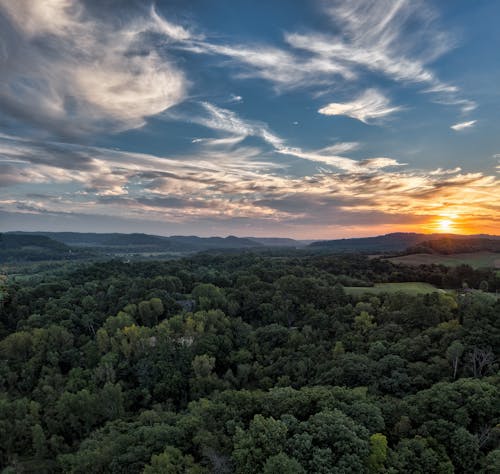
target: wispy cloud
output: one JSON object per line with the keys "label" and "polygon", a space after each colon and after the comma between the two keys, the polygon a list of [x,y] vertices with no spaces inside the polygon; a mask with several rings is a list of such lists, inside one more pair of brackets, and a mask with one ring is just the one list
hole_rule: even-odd
{"label": "wispy cloud", "polygon": [[455,125],[450,126],[450,128],[456,131],[460,131],[473,127],[477,122],[477,120],[472,120],[470,121],[462,122],[454,124]]}
{"label": "wispy cloud", "polygon": [[183,28],[173,25],[162,19],[152,9],[149,15],[136,16],[132,21],[122,17],[119,22],[92,16],[85,8],[84,3],[76,0],[26,0],[15,2],[0,0],[0,14],[7,20],[1,33],[3,55],[0,70],[0,108],[8,112],[9,116],[61,134],[93,131],[103,126],[116,131],[140,127],[148,117],[159,113],[182,100],[186,94],[187,82],[183,73],[149,41],[145,33],[161,33],[182,41],[189,36]]}
{"label": "wispy cloud", "polygon": [[[359,161],[343,155],[359,148],[359,142],[341,142],[316,150],[304,150],[299,147],[292,147],[283,139],[270,130],[269,126],[263,122],[244,119],[233,111],[202,101],[201,106],[205,114],[200,113],[184,115],[175,110],[164,115],[164,116],[193,122],[227,135],[221,138],[195,138],[192,142],[211,147],[226,147],[230,149],[248,137],[258,137],[271,147],[267,152],[294,157],[320,164],[331,166],[345,171],[360,172],[367,172],[371,170],[400,165],[396,160],[389,158],[370,158]],[[256,150],[256,155],[262,151]]]}
{"label": "wispy cloud", "polygon": [[401,107],[391,106],[388,98],[375,89],[368,89],[361,95],[352,101],[343,103],[331,103],[320,109],[318,112],[325,115],[345,115],[356,119],[368,124],[371,120],[375,120],[383,118],[402,109]]}
{"label": "wispy cloud", "polygon": [[[211,67],[221,67],[226,78],[262,79],[279,93],[297,91],[322,102],[321,115],[344,115],[372,125],[403,109],[380,90],[366,87],[366,83],[383,83],[383,91],[398,83],[426,93],[431,100],[469,112],[477,106],[455,85],[443,81],[433,69],[432,62],[455,46],[452,38],[440,31],[436,13],[421,0],[333,0],[320,3],[324,20],[320,30],[287,31],[279,43],[246,42],[175,23],[137,1],[138,11],[113,9],[100,2],[71,0],[0,0],[0,110],[2,123],[37,127],[37,133],[27,129],[24,139],[0,134],[0,204],[1,212],[47,216],[120,216],[134,222],[198,223],[203,228],[226,229],[235,222],[243,222],[252,229],[257,225],[299,229],[309,235],[321,226],[324,233],[341,226],[416,225],[446,211],[495,227],[500,210],[490,197],[500,192],[498,180],[487,172],[471,173],[460,168],[427,170],[415,169],[379,151],[361,157],[362,144],[333,137],[329,146],[300,143],[307,128],[307,115],[289,116],[289,123],[298,124],[292,139],[285,136],[286,125],[279,128],[259,119],[253,101],[255,90],[235,88],[232,81],[224,91],[205,90],[206,83],[187,76],[193,57]],[[207,128],[175,155],[137,153],[58,142],[58,138],[34,139],[40,129],[64,136],[98,131],[115,132],[141,127],[153,115],[191,123]],[[477,124],[463,117],[450,128],[459,132]],[[245,106],[241,97],[228,91],[245,93]]]}
{"label": "wispy cloud", "polygon": [[[324,170],[302,176],[288,176],[270,163],[254,161],[260,155],[239,146],[231,150],[208,147],[190,156],[167,157],[51,142],[37,142],[4,136],[0,138],[2,157],[0,161],[0,185],[9,187],[9,197],[0,199],[0,210],[10,213],[41,214],[120,216],[147,224],[159,220],[175,223],[207,225],[221,229],[242,220],[250,225],[274,229],[281,225],[298,235],[312,234],[315,228],[333,232],[335,226],[356,226],[360,229],[387,224],[414,225],[446,211],[480,221],[483,227],[494,227],[500,208],[490,199],[500,191],[500,184],[495,177],[480,173],[462,173],[459,169],[427,171],[389,168],[400,164],[394,159],[383,157],[372,158],[359,162],[338,156],[341,172]],[[329,154],[336,149],[311,151],[288,150],[306,159],[328,161]],[[38,194],[23,192],[23,185],[37,183]],[[337,150],[355,148],[356,144],[338,144]],[[62,159],[64,154],[72,157],[71,163]]]}
{"label": "wispy cloud", "polygon": [[[277,88],[291,88],[330,84],[357,78],[361,70],[376,71],[398,81],[426,83],[430,92],[458,92],[458,88],[440,81],[426,65],[453,47],[453,40],[435,27],[435,13],[424,2],[404,0],[372,2],[365,0],[346,2],[334,0],[322,3],[324,12],[330,19],[335,34],[312,32],[306,33],[288,32],[283,36],[288,49],[262,44],[226,44],[208,38],[198,39],[191,37],[180,38],[177,47],[191,52],[224,56],[232,59],[234,66],[240,65],[240,70],[236,73],[241,77],[259,77],[274,83]],[[411,35],[406,34],[410,27]]]}
{"label": "wispy cloud", "polygon": [[364,0],[354,0],[349,2],[337,1],[323,2],[324,10],[335,28],[336,34],[330,34],[313,32],[307,33],[288,33],[284,38],[292,47],[308,52],[319,61],[342,65],[353,75],[358,75],[360,71],[371,71],[383,74],[392,80],[414,83],[422,83],[435,90],[456,90],[454,86],[442,83],[429,68],[428,64],[453,46],[451,39],[437,29],[434,23],[435,14],[422,1],[397,0],[383,0],[375,2]]}
{"label": "wispy cloud", "polygon": [[293,156],[319,164],[327,165],[338,169],[352,173],[362,173],[369,174],[385,168],[405,165],[392,158],[384,157],[367,158],[362,160],[355,160],[339,154],[357,148],[358,144],[357,143],[340,143],[317,150],[305,150],[295,147],[282,147],[276,151],[281,154]]}
{"label": "wispy cloud", "polygon": [[338,89],[349,86],[367,72],[381,74],[393,81],[425,85],[422,91],[436,96],[434,102],[459,107],[462,113],[469,112],[478,106],[473,100],[462,98],[460,89],[455,85],[444,82],[432,71],[430,64],[455,46],[455,39],[439,27],[438,15],[428,2],[421,0],[382,0],[375,2],[367,0],[353,0],[348,2],[337,0],[321,1],[323,12],[329,20],[334,33],[313,31],[307,32],[288,32],[284,34],[285,48],[260,43],[254,44],[223,43],[219,39],[187,37],[178,40],[177,48],[200,54],[207,54],[230,58],[231,62],[224,61],[224,66],[234,68],[237,77],[246,78],[258,77],[271,82],[278,91],[299,88],[333,86]]}
{"label": "wispy cloud", "polygon": [[[242,78],[261,78],[272,83],[277,90],[314,87],[322,89],[328,87],[345,88],[367,71],[382,74],[391,80],[425,84],[425,91],[437,95],[440,103],[459,106],[464,113],[473,109],[476,103],[461,97],[457,87],[443,82],[429,69],[429,64],[454,46],[453,40],[436,26],[436,13],[421,0],[376,1],[356,0],[348,2],[333,0],[321,4],[334,32],[289,32],[285,34],[283,47],[260,43],[239,43],[196,32],[191,28],[173,22],[160,15],[154,8],[142,9],[131,18],[118,13],[119,19],[100,16],[85,3],[74,0],[25,0],[18,2],[0,0],[0,12],[7,20],[1,35],[3,42],[2,64],[0,70],[0,108],[9,117],[63,134],[94,131],[105,126],[108,131],[120,131],[143,126],[148,117],[157,115],[184,100],[190,82],[173,58],[173,51],[181,50],[230,59],[221,62],[221,66],[232,69],[236,76]],[[383,103],[373,105],[372,118],[384,116],[398,109]],[[330,109],[332,113],[355,102],[344,104],[332,103]],[[364,121],[371,117],[355,110],[352,116]],[[154,41],[154,35],[161,35],[163,42]],[[240,101],[240,96],[233,96],[232,101]]]}
{"label": "wispy cloud", "polygon": [[270,144],[275,147],[279,147],[283,145],[283,140],[272,132],[267,125],[259,121],[245,120],[240,117],[234,112],[230,110],[216,106],[208,102],[202,102],[201,104],[207,115],[201,116],[191,117],[191,121],[198,123],[208,128],[229,133],[238,136],[256,136],[261,138]]}

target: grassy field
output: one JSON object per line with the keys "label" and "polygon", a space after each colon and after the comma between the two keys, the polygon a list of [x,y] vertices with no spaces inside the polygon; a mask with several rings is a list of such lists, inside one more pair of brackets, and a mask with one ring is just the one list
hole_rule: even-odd
{"label": "grassy field", "polygon": [[432,285],[427,283],[417,282],[406,282],[402,283],[380,283],[376,284],[372,287],[344,287],[344,290],[351,295],[361,295],[365,293],[371,293],[375,294],[384,293],[390,293],[403,292],[414,295],[419,294],[423,294],[435,292],[444,292],[444,290],[439,289]]}
{"label": "grassy field", "polygon": [[472,253],[467,253],[447,255],[425,254],[415,254],[397,257],[387,258],[394,263],[402,263],[410,265],[431,264],[442,264],[448,266],[457,266],[461,264],[467,264],[474,268],[500,268],[500,254],[491,252],[476,252]]}

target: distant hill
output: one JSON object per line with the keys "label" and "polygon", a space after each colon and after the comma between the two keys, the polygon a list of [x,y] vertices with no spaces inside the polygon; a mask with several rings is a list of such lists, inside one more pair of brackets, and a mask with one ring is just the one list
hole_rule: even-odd
{"label": "distant hill", "polygon": [[66,258],[71,255],[72,251],[67,245],[45,236],[39,235],[2,233],[0,236],[0,263],[15,261],[31,261],[48,260]]}
{"label": "distant hill", "polygon": [[438,238],[434,240],[428,240],[420,243],[407,249],[406,253],[410,254],[419,253],[433,253],[449,255],[452,254],[478,252],[488,251],[491,252],[500,252],[500,239],[484,238],[447,238]]}
{"label": "distant hill", "polygon": [[341,239],[333,240],[312,242],[309,246],[311,248],[322,248],[334,251],[343,252],[389,252],[402,251],[423,241],[430,236],[427,235],[414,233],[393,233],[374,237]]}
{"label": "distant hill", "polygon": [[176,236],[165,237],[140,233],[125,234],[119,233],[37,232],[11,232],[3,234],[3,243],[0,242],[0,261],[6,261],[7,255],[10,261],[20,260],[73,258],[77,256],[139,254],[185,254],[205,251],[226,250],[302,248],[312,251],[321,250],[342,253],[411,253],[497,251],[500,240],[499,236],[464,236],[444,234],[394,233],[374,237],[343,239],[312,242],[283,238],[238,237],[234,236],[222,237]]}
{"label": "distant hill", "polygon": [[269,247],[291,247],[296,248],[303,247],[312,242],[310,241],[295,240],[290,238],[277,238],[269,237],[265,238],[257,237],[247,237],[247,238],[264,246]]}
{"label": "distant hill", "polygon": [[249,239],[230,236],[224,238],[220,237],[174,236],[168,237],[137,233],[130,234],[112,233],[86,233],[64,232],[35,232],[31,233],[15,232],[7,235],[16,235],[46,237],[74,248],[91,248],[112,253],[170,252],[182,253],[221,249],[240,249],[262,247],[262,243]]}
{"label": "distant hill", "polygon": [[262,244],[248,238],[242,238],[234,236],[229,236],[224,238],[220,237],[208,237],[186,236],[174,236],[166,238],[174,242],[180,243],[191,246],[195,249],[205,250],[216,249],[233,249],[262,247]]}
{"label": "distant hill", "polygon": [[408,233],[392,233],[374,237],[343,239],[313,242],[308,247],[312,249],[326,249],[337,252],[368,252],[372,253],[385,252],[402,252],[409,248],[414,248],[424,242],[431,242],[440,239],[447,239],[451,241],[460,240],[464,239],[468,240],[476,238],[484,238],[495,241],[499,240],[500,236],[466,236],[447,234],[430,234]]}

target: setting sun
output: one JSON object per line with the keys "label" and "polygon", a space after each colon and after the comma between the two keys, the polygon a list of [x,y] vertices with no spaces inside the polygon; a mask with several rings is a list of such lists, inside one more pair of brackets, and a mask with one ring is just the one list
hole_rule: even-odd
{"label": "setting sun", "polygon": [[443,232],[450,232],[452,229],[453,223],[454,222],[448,219],[444,219],[439,221],[438,222],[438,229]]}

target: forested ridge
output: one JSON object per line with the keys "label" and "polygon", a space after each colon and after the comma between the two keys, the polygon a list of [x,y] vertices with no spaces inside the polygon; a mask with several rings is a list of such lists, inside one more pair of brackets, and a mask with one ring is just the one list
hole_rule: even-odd
{"label": "forested ridge", "polygon": [[[309,255],[247,252],[230,255],[203,254],[173,261],[68,263],[37,274],[2,277],[0,284],[0,464],[5,473],[253,473],[500,473],[500,380],[498,354],[500,343],[500,303],[494,292],[500,288],[500,277],[494,270],[436,266],[409,267],[356,255]],[[449,290],[413,296],[402,292],[350,295],[343,287],[369,287],[375,283],[423,281]]]}
{"label": "forested ridge", "polygon": [[436,253],[449,254],[469,252],[475,252],[488,251],[500,253],[500,239],[478,238],[466,238],[460,239],[440,238],[438,239],[421,242],[417,245],[406,250],[406,253]]}

